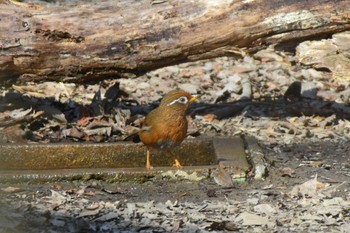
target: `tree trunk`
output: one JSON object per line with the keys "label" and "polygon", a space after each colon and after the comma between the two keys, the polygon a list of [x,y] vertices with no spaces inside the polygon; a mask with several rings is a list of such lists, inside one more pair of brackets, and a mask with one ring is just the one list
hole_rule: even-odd
{"label": "tree trunk", "polygon": [[207,0],[196,0],[192,1],[182,0],[153,0],[143,1],[127,0],[83,1],[79,4],[67,1],[60,5],[43,3],[40,5],[20,3],[9,0],[0,0],[0,79],[10,78],[22,81],[39,81],[48,80],[78,82],[97,81],[102,79],[128,76],[133,77],[154,69],[183,62],[223,56],[229,56],[255,52],[272,44],[284,49],[293,49],[299,42],[309,39],[330,37],[333,33],[350,30],[350,0],[333,1],[325,0],[314,1],[310,0],[246,0],[242,1],[222,0],[215,1]]}

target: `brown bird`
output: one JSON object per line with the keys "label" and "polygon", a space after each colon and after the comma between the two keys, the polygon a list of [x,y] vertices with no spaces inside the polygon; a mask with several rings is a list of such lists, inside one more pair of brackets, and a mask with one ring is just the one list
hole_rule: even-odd
{"label": "brown bird", "polygon": [[[147,159],[146,166],[147,170],[152,168],[150,160],[150,148],[156,148],[166,150],[171,153],[170,149],[179,145],[184,139],[187,133],[188,123],[186,117],[186,111],[189,105],[199,97],[198,95],[192,95],[189,93],[182,90],[172,90],[162,100],[159,107],[150,112],[146,117],[142,125],[139,135],[140,139],[147,147]],[[178,169],[182,167],[179,161],[175,157],[175,165]]]}

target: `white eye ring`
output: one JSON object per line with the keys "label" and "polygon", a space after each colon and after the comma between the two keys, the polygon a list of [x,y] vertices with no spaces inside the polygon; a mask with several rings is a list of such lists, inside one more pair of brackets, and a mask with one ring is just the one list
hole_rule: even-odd
{"label": "white eye ring", "polygon": [[173,101],[166,105],[169,106],[175,104],[177,102],[183,104],[187,104],[188,102],[188,98],[184,96],[182,96],[177,99]]}

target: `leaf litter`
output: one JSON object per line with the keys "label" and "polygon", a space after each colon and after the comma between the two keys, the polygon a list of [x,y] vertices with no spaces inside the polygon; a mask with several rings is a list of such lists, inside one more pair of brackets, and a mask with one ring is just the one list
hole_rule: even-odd
{"label": "leaf litter", "polygon": [[[350,99],[349,84],[346,74],[347,65],[343,61],[342,49],[338,51],[342,58],[339,71],[334,62],[329,62],[329,52],[310,60],[309,53],[302,53],[308,49],[317,54],[319,43],[311,41],[298,46],[296,55],[268,48],[252,55],[246,55],[239,59],[225,57],[167,67],[150,72],[135,79],[121,79],[104,81],[98,84],[78,84],[47,82],[39,84],[30,83],[13,85],[9,90],[0,90],[0,143],[12,143],[35,142],[50,143],[70,141],[113,142],[125,140],[136,133],[144,116],[158,105],[163,95],[178,87],[203,95],[189,110],[191,136],[230,136],[243,134],[257,138],[265,155],[268,176],[261,180],[244,183],[233,183],[223,172],[213,173],[210,179],[191,174],[178,173],[166,174],[160,180],[152,179],[144,183],[123,182],[111,184],[100,180],[102,189],[77,182],[63,183],[53,189],[50,185],[0,184],[0,227],[6,232],[37,232],[41,229],[68,232],[187,232],[232,231],[246,232],[261,231],[317,232],[324,231],[349,232],[350,215],[349,211],[350,169],[349,163],[350,113],[349,103]],[[348,33],[340,33],[323,43],[333,52],[334,44],[348,43]]]}

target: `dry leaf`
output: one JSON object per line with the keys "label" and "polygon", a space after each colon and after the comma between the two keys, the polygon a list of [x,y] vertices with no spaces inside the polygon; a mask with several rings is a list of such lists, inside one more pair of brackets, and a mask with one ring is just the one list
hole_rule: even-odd
{"label": "dry leaf", "polygon": [[4,192],[9,193],[15,193],[23,191],[24,190],[18,187],[14,187],[10,186],[6,188],[4,188],[0,189]]}
{"label": "dry leaf", "polygon": [[315,178],[307,181],[302,184],[294,186],[291,192],[289,193],[293,196],[297,196],[301,195],[305,198],[307,196],[312,198],[317,196],[319,190],[321,190],[325,188],[326,186],[326,184],[322,183],[317,181],[317,175],[315,175]]}
{"label": "dry leaf", "polygon": [[215,120],[215,115],[213,114],[206,114],[203,118],[204,120],[208,122],[213,122],[211,121]]}

